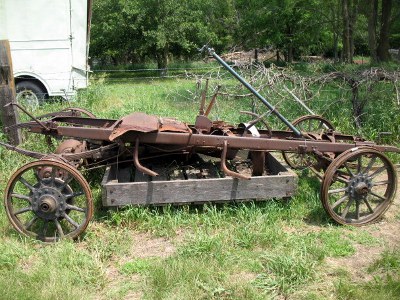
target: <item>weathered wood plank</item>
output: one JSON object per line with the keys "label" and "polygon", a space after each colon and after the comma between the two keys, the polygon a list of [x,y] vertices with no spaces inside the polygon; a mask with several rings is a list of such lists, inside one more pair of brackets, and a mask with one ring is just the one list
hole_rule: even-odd
{"label": "weathered wood plank", "polygon": [[[11,56],[9,41],[7,40],[0,40],[0,110],[1,120],[4,128],[17,124],[19,119],[17,109],[12,105],[5,106],[8,104],[15,102],[15,88]],[[5,132],[11,144],[16,145],[20,144],[22,141],[22,137],[20,129],[13,128]]]}
{"label": "weathered wood plank", "polygon": [[178,203],[186,203],[216,201],[225,201],[251,199],[264,199],[288,197],[292,196],[296,187],[297,180],[292,176],[285,175],[281,176],[277,175],[271,176],[263,176],[255,177],[250,180],[241,180],[233,178],[187,180],[165,181],[154,181],[147,183],[135,183],[125,184],[111,183],[106,185],[106,206],[120,206],[130,204],[155,204]]}
{"label": "weathered wood plank", "polygon": [[269,154],[267,154],[267,163],[272,164],[277,164],[272,168],[277,170],[279,174],[273,175],[252,177],[252,180],[241,180],[229,177],[223,178],[218,178],[160,181],[121,183],[117,183],[110,181],[103,183],[103,204],[106,206],[121,206],[131,204],[137,205],[178,203],[182,204],[215,201],[231,201],[253,199],[285,198],[293,195],[296,189],[297,183],[297,176],[291,171],[278,167],[279,163]]}

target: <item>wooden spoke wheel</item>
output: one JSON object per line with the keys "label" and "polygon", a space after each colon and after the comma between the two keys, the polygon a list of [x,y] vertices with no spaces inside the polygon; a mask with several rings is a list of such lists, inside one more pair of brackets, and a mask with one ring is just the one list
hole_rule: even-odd
{"label": "wooden spoke wheel", "polygon": [[[327,120],[320,116],[314,115],[306,115],[298,118],[291,123],[303,132],[317,133],[320,134],[325,131],[334,130],[334,126]],[[301,170],[309,167],[317,163],[317,161],[313,154],[306,153],[302,153],[283,151],[283,157],[286,162],[292,169],[296,169]]]}
{"label": "wooden spoke wheel", "polygon": [[89,185],[82,175],[73,167],[65,162],[53,160],[39,160],[25,165],[16,171],[8,182],[5,193],[5,208],[9,219],[14,228],[20,233],[37,239],[46,242],[54,242],[62,238],[77,238],[87,227],[93,213],[93,209],[92,196]]}
{"label": "wooden spoke wheel", "polygon": [[71,112],[72,115],[75,116],[81,117],[96,118],[96,117],[93,113],[88,110],[82,108],[74,107],[69,107],[71,108],[67,108],[61,111],[66,112]]}
{"label": "wooden spoke wheel", "polygon": [[54,112],[46,114],[41,115],[36,117],[38,119],[57,117],[70,116],[92,118],[96,118],[96,117],[93,113],[88,110],[82,108],[74,107],[70,107],[57,112]]}
{"label": "wooden spoke wheel", "polygon": [[330,165],[327,169],[322,182],[321,193],[321,200],[324,208],[329,215],[338,223],[359,226],[375,222],[380,219],[389,207],[393,200],[396,191],[397,181],[395,168],[386,156],[375,149],[365,147],[363,148],[355,148],[347,151],[338,156]]}

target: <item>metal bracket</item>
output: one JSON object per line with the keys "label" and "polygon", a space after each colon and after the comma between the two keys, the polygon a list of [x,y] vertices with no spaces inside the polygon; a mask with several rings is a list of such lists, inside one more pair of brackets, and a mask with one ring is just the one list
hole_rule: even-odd
{"label": "metal bracket", "polygon": [[137,138],[135,143],[134,160],[134,164],[137,170],[143,173],[153,177],[158,176],[159,174],[141,165],[138,158],[139,139],[140,138]]}
{"label": "metal bracket", "polygon": [[221,159],[221,168],[224,173],[228,176],[235,177],[233,178],[245,179],[250,180],[251,178],[252,177],[248,176],[232,171],[227,168],[226,163],[227,145],[227,141],[225,140],[224,142],[222,154]]}

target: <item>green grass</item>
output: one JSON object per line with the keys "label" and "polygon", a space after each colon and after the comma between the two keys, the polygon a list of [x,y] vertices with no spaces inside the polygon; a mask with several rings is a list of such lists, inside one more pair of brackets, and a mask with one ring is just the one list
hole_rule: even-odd
{"label": "green grass", "polygon": [[[3,206],[0,210],[0,299],[120,299],[124,298],[163,299],[319,299],[399,299],[399,250],[384,251],[380,258],[365,266],[365,270],[373,279],[366,282],[358,281],[351,276],[351,270],[333,268],[327,260],[356,259],[358,247],[370,248],[386,246],[384,238],[375,237],[368,228],[350,228],[334,224],[325,213],[319,199],[319,181],[307,171],[299,172],[300,180],[297,194],[290,201],[274,200],[255,202],[183,206],[141,207],[130,206],[114,210],[102,208],[100,183],[102,170],[85,173],[93,192],[95,204],[95,216],[88,229],[77,242],[63,241],[53,245],[45,245],[20,236],[9,224]],[[142,79],[115,81],[99,78],[86,90],[79,93],[77,102],[72,105],[85,107],[100,117],[117,119],[136,110],[163,116],[171,116],[192,124],[199,108],[199,92],[196,88],[196,81],[191,79]],[[364,89],[361,94],[371,99],[366,109],[364,132],[368,138],[376,138],[379,131],[392,131],[393,135],[386,142],[399,145],[399,107],[393,104],[393,91],[384,83],[380,83],[370,92]],[[324,114],[342,131],[355,133],[350,115],[349,93],[331,84],[308,104],[316,111]],[[238,110],[251,110],[252,98],[218,97],[218,104],[211,117],[223,119],[235,124],[249,119],[245,116],[238,114]],[[0,148],[0,196],[2,197],[7,181],[15,171],[30,159]],[[265,88],[264,93],[290,120],[304,114],[289,96],[284,99]],[[242,94],[247,93],[236,82],[223,74],[222,78],[210,81],[209,97],[217,84],[222,84],[222,90]],[[42,137],[30,136],[21,147],[40,151],[49,151]],[[67,107],[66,103],[56,102],[42,106],[37,114]],[[268,121],[276,128],[281,125],[271,116]],[[150,247],[145,249],[140,248],[141,243],[149,242]],[[304,74],[310,74],[309,66],[302,66]],[[166,253],[165,245],[173,249]],[[4,135],[0,132],[0,139],[5,140]]]}

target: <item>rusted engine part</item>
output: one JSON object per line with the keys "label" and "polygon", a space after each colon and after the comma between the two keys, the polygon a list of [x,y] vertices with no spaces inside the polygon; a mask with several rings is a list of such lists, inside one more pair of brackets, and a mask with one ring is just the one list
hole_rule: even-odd
{"label": "rusted engine part", "polygon": [[[85,230],[93,214],[93,209],[92,196],[89,185],[82,175],[72,166],[64,162],[53,160],[39,160],[25,165],[15,172],[10,179],[7,185],[5,193],[5,206],[7,215],[11,223],[16,230],[23,234],[45,242],[53,242],[65,237],[76,238]],[[42,170],[51,170],[47,177],[39,175]]]}
{"label": "rusted engine part", "polygon": [[[59,144],[55,151],[55,154],[59,154],[61,157],[65,154],[80,154],[85,152],[88,150],[86,141],[81,141],[73,139],[66,139],[68,140],[64,140],[61,144]],[[75,165],[75,167],[78,167],[86,163],[87,165],[87,161],[84,161],[82,157],[81,159],[75,160],[70,160],[71,163]]]}

